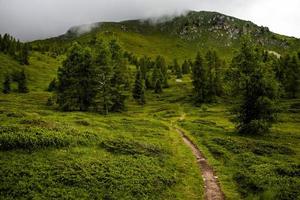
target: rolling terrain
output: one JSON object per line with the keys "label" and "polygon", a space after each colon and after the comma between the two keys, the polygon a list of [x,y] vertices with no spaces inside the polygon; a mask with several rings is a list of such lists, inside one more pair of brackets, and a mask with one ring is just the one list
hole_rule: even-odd
{"label": "rolling terrain", "polygon": [[[81,33],[81,27],[73,27],[64,35],[49,39],[31,42],[32,48],[28,65],[21,65],[10,56],[0,53],[0,77],[1,83],[6,73],[25,68],[27,73],[30,92],[26,94],[13,93],[0,96],[0,199],[161,199],[205,199],[205,184],[198,163],[189,147],[185,144],[177,130],[181,130],[193,145],[197,146],[214,172],[225,199],[299,199],[300,174],[300,99],[281,100],[278,121],[273,127],[270,133],[262,136],[243,136],[236,133],[235,125],[232,121],[233,115],[230,111],[232,105],[230,98],[218,99],[217,103],[207,104],[197,107],[192,103],[192,81],[190,75],[184,75],[180,82],[174,75],[170,75],[169,85],[162,94],[156,94],[152,91],[146,91],[147,103],[143,106],[137,104],[130,95],[126,102],[126,111],[119,113],[112,113],[106,116],[89,112],[60,112],[55,105],[47,105],[47,100],[53,94],[46,91],[49,83],[57,75],[57,71],[65,57],[66,50],[75,41],[94,49],[94,38],[106,40],[117,39],[123,48],[139,58],[145,55],[154,58],[158,55],[163,55],[169,64],[176,58],[182,63],[184,59],[193,59],[198,51],[205,52],[209,49],[215,49],[227,63],[231,61],[233,54],[239,47],[241,37],[247,33],[266,50],[276,52],[281,55],[300,50],[300,39],[279,35],[271,32],[265,27],[260,27],[250,22],[213,12],[192,12],[170,19],[142,20],[133,20],[121,22],[105,22],[93,24],[88,32]],[[130,65],[131,73],[135,72],[135,66]]]}

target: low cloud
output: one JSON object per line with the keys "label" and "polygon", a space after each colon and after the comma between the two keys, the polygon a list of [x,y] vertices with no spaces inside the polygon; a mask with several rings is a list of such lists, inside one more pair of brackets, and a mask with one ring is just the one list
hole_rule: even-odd
{"label": "low cloud", "polygon": [[[170,20],[171,18],[188,10],[204,10],[215,11],[252,21],[260,25],[268,26],[273,31],[284,34],[300,37],[300,12],[298,11],[300,4],[300,0],[253,0],[249,1],[241,0],[147,0],[0,0],[0,35],[7,32],[23,40],[32,40],[56,36],[64,33],[71,27],[83,24],[90,24],[95,22],[108,21],[119,21],[131,19],[143,19],[150,18],[152,23],[157,23],[161,20]],[[91,28],[86,25],[82,31],[87,31]]]}

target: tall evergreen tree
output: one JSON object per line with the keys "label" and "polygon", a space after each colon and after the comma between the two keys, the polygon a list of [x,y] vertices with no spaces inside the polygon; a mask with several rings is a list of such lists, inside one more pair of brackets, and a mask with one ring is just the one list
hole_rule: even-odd
{"label": "tall evergreen tree", "polygon": [[178,79],[182,78],[182,70],[177,61],[177,59],[174,59],[173,64],[173,66],[176,76]]}
{"label": "tall evergreen tree", "polygon": [[182,65],[182,74],[189,74],[190,72],[190,65],[188,61],[186,60],[185,60]]}
{"label": "tall evergreen tree", "polygon": [[103,43],[102,42],[98,49],[96,60],[96,84],[97,85],[96,90],[96,97],[94,101],[94,106],[96,111],[100,112],[107,115],[110,112],[113,105],[112,96],[112,92],[113,88],[112,87],[111,80],[113,77],[113,70],[111,62],[111,55],[107,48],[105,47]]}
{"label": "tall evergreen tree", "polygon": [[162,86],[163,82],[163,76],[160,68],[158,68],[155,64],[155,66],[152,73],[152,83],[155,93],[159,93],[163,92],[163,84]]}
{"label": "tall evergreen tree", "polygon": [[133,90],[133,97],[139,104],[144,105],[145,103],[145,96],[144,83],[144,79],[142,78],[142,74],[139,68],[136,73],[136,77]]}
{"label": "tall evergreen tree", "polygon": [[29,48],[28,44],[24,44],[24,46],[23,44],[20,50],[19,56],[19,60],[22,65],[28,65],[29,63]]}
{"label": "tall evergreen tree", "polygon": [[57,90],[57,81],[55,77],[49,84],[48,87],[47,91],[52,92]]}
{"label": "tall evergreen tree", "polygon": [[29,91],[27,84],[27,79],[24,68],[18,75],[17,84],[18,82],[18,92],[23,93],[28,93]]}
{"label": "tall evergreen tree", "polygon": [[11,81],[11,77],[8,75],[6,75],[3,83],[3,93],[6,94],[10,93],[11,91],[11,86],[10,88]]}
{"label": "tall evergreen tree", "polygon": [[150,72],[151,68],[153,68],[153,64],[150,58],[146,56],[143,56],[139,61],[139,67],[141,71],[143,79],[145,80],[145,88],[147,89],[151,89],[153,88],[151,83],[151,79]]}
{"label": "tall evergreen tree", "polygon": [[286,93],[289,98],[296,98],[298,93],[300,92],[300,64],[298,59],[296,55],[292,55],[294,56],[287,56],[283,58],[283,63],[282,61],[283,66],[281,66],[282,71],[283,69],[283,73],[284,73],[282,78],[283,80],[282,82]]}
{"label": "tall evergreen tree", "polygon": [[246,40],[242,45],[240,52],[235,56],[232,63],[232,68],[236,71],[234,83],[236,92],[234,96],[240,95],[240,101],[235,109],[238,132],[242,133],[255,134],[261,134],[267,132],[275,120],[276,114],[276,101],[278,97],[279,86],[275,78],[274,73],[261,62],[261,55],[254,51],[254,48],[248,40]]}
{"label": "tall evergreen tree", "polygon": [[203,103],[207,101],[207,99],[206,99],[208,91],[207,90],[207,75],[206,71],[205,64],[202,57],[200,53],[198,52],[194,63],[192,69],[192,81],[194,88],[196,103]]}
{"label": "tall evergreen tree", "polygon": [[88,48],[82,48],[78,43],[74,43],[70,49],[67,56],[66,60],[63,62],[63,66],[59,68],[58,73],[58,78],[57,101],[61,109],[67,111],[75,111],[73,110],[87,111],[92,102],[94,95],[94,80],[95,71],[92,64],[92,59],[91,50]]}
{"label": "tall evergreen tree", "polygon": [[222,63],[216,52],[217,51],[213,51],[209,50],[206,54],[205,59],[206,57],[207,71],[207,80],[208,78],[207,84],[207,88],[208,92],[207,97],[207,101],[214,101],[216,97],[217,96],[221,96],[222,92],[221,73],[221,67]]}
{"label": "tall evergreen tree", "polygon": [[157,56],[155,63],[155,67],[161,71],[162,79],[160,80],[163,88],[167,88],[169,87],[168,80],[168,74],[167,70],[168,72],[167,66],[165,60],[162,56]]}

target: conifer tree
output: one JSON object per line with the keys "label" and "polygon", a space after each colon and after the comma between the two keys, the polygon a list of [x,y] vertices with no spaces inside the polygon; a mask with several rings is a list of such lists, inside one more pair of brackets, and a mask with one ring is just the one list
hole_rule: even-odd
{"label": "conifer tree", "polygon": [[174,71],[175,69],[176,76],[178,79],[182,78],[182,70],[177,61],[177,59],[174,59],[173,63]]}
{"label": "conifer tree", "polygon": [[19,59],[21,64],[26,65],[30,64],[29,63],[29,48],[28,44],[23,44],[25,45],[22,45],[20,52],[20,57]]}
{"label": "conifer tree", "polygon": [[162,56],[157,56],[155,63],[155,67],[158,69],[160,69],[162,77],[161,82],[163,88],[167,88],[169,87],[168,80],[167,66],[165,60]]}
{"label": "conifer tree", "polygon": [[11,80],[11,79],[9,75],[6,75],[3,83],[3,93],[6,94],[10,93],[11,91],[11,86],[10,88]]}
{"label": "conifer tree", "polygon": [[189,74],[190,72],[190,65],[188,61],[186,59],[182,65],[182,74]]}
{"label": "conifer tree", "polygon": [[156,66],[155,66],[152,73],[152,82],[155,93],[160,93],[164,90],[162,90],[163,76],[161,72],[161,69]]}
{"label": "conifer tree", "polygon": [[142,75],[142,77],[145,81],[145,88],[147,89],[151,89],[153,88],[151,83],[150,70],[153,66],[153,65],[150,58],[145,56],[143,56],[139,61],[139,67],[141,71]]}
{"label": "conifer tree", "polygon": [[235,110],[236,116],[237,128],[240,133],[255,134],[260,134],[268,132],[272,124],[276,118],[276,103],[278,96],[279,86],[276,80],[273,72],[262,63],[261,55],[254,51],[254,48],[248,40],[246,40],[242,45],[240,52],[235,56],[232,63],[232,67],[236,72],[234,83],[236,92],[235,97],[241,96],[238,105]]}
{"label": "conifer tree", "polygon": [[18,92],[21,93],[28,93],[29,91],[27,84],[27,79],[24,68],[18,75],[17,77],[18,77],[17,81],[18,85]]}
{"label": "conifer tree", "polygon": [[208,91],[207,90],[207,81],[206,70],[204,62],[202,57],[200,53],[198,52],[194,63],[192,69],[192,81],[194,88],[196,103],[203,103],[207,101],[207,99],[206,99]]}
{"label": "conifer tree", "polygon": [[111,55],[109,51],[101,41],[101,44],[99,45],[95,63],[96,65],[96,96],[94,100],[94,106],[95,110],[99,112],[107,115],[111,110],[111,108],[113,105],[112,96],[112,92],[113,88],[112,87],[111,80],[113,77],[113,70],[111,62]]}
{"label": "conifer tree", "polygon": [[85,111],[89,108],[93,100],[94,94],[94,80],[95,71],[92,64],[92,59],[91,50],[88,48],[82,48],[78,43],[74,43],[70,49],[67,56],[66,60],[63,62],[63,66],[59,68],[58,73],[58,78],[57,101],[61,109],[67,111],[72,111],[76,110]]}
{"label": "conifer tree", "polygon": [[57,81],[55,77],[49,84],[48,87],[47,91],[52,92],[57,90]]}
{"label": "conifer tree", "polygon": [[288,98],[296,98],[298,93],[300,92],[300,64],[298,59],[296,55],[292,55],[292,56],[289,55],[282,58],[282,63],[281,61],[282,66],[281,67],[282,73],[281,77],[284,88]]}
{"label": "conifer tree", "polygon": [[221,96],[223,89],[222,91],[221,74],[221,67],[222,63],[216,52],[217,51],[213,51],[209,50],[206,54],[205,59],[206,57],[207,71],[207,80],[208,78],[207,85],[207,91],[208,89],[207,100],[208,102],[213,101],[215,100],[216,96]]}
{"label": "conifer tree", "polygon": [[144,105],[145,103],[145,94],[144,85],[144,81],[142,77],[142,74],[139,68],[136,73],[136,77],[133,90],[133,97],[139,104]]}

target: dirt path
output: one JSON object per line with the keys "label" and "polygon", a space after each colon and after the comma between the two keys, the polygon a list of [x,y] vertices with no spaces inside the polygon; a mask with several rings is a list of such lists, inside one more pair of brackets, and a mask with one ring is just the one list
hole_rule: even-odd
{"label": "dirt path", "polygon": [[192,141],[185,135],[183,131],[177,128],[176,127],[177,132],[181,135],[184,141],[191,149],[197,160],[200,170],[201,168],[202,176],[204,181],[205,193],[205,199],[208,200],[223,200],[225,199],[223,194],[218,183],[217,177],[215,176],[212,168],[208,163],[203,155],[197,147],[198,146],[194,145]]}

